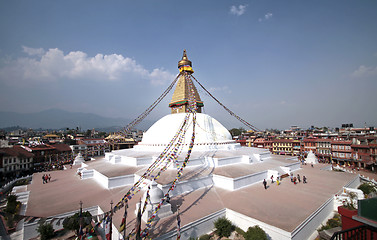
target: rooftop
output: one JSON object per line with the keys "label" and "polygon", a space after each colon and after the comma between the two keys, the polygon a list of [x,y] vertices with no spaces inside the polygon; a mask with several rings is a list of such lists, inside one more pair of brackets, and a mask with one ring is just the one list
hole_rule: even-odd
{"label": "rooftop", "polygon": [[[269,188],[265,190],[262,184],[256,184],[234,191],[229,191],[213,186],[204,188],[173,197],[171,201],[173,213],[180,206],[181,226],[223,209],[227,208],[287,231],[292,231],[326,201],[339,191],[342,187],[355,178],[357,174],[321,170],[325,165],[318,164],[313,168],[308,165],[303,167],[294,173],[307,177],[309,183],[293,185],[288,178],[283,179],[280,185],[272,184],[268,181]],[[80,200],[83,201],[83,208],[98,206],[106,212],[110,209],[110,201],[118,202],[131,186],[108,189],[103,187],[93,179],[80,180],[75,168],[62,171],[49,172],[52,178],[51,183],[43,184],[41,178],[44,173],[38,173],[34,174],[32,183],[28,187],[30,194],[26,215],[44,217],[52,216],[66,212],[78,210]],[[240,176],[271,167],[275,161],[268,161],[269,167],[263,163],[246,166],[246,164],[234,164],[233,166],[202,169],[202,174],[212,173],[232,177]],[[91,162],[90,167],[103,168],[102,173],[110,176],[130,174],[144,171],[143,167],[135,167],[112,165],[102,159]],[[173,230],[176,226],[175,215],[159,220],[154,227],[152,237]],[[133,197],[129,204],[128,217],[128,232],[134,227],[135,217],[135,206],[142,194],[141,192]],[[159,180],[159,184],[166,184],[175,171],[168,171]],[[119,227],[123,213],[121,210],[114,215],[114,225]],[[184,173],[184,177],[197,172],[199,167],[188,167]]]}

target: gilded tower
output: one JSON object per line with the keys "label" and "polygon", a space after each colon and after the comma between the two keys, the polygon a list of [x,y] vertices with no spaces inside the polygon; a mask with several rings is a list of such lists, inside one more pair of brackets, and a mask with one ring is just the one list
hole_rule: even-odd
{"label": "gilded tower", "polygon": [[201,108],[204,106],[197,91],[194,84],[192,83],[191,78],[186,78],[185,75],[187,74],[191,75],[194,72],[192,68],[192,62],[188,59],[186,54],[186,50],[184,50],[182,59],[178,63],[178,67],[181,73],[182,73],[179,78],[169,106],[172,114],[177,113],[184,113],[188,112],[189,89],[189,84],[191,84],[194,91],[195,98],[197,107],[197,112],[201,114]]}

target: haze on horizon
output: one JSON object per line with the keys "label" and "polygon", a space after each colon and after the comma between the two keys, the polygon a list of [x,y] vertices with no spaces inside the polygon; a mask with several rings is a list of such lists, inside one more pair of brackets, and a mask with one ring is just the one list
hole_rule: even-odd
{"label": "haze on horizon", "polygon": [[[194,76],[220,101],[238,115],[260,129],[271,128],[285,129],[294,124],[304,128],[312,125],[319,126],[338,127],[343,123],[352,123],[356,126],[377,126],[377,1],[292,1],[202,1],[194,0],[181,6],[175,1],[115,1],[110,3],[102,1],[49,1],[5,0],[0,2],[0,111],[9,111],[23,113],[37,112],[49,109],[60,109],[73,112],[93,113],[109,117],[135,118],[153,103],[170,84],[178,73],[177,62],[181,59],[184,48],[193,64]],[[196,85],[205,106],[203,111],[212,116],[228,127],[244,127],[211,99]],[[152,113],[149,119],[156,120],[171,112],[167,106],[172,96],[172,91]]]}

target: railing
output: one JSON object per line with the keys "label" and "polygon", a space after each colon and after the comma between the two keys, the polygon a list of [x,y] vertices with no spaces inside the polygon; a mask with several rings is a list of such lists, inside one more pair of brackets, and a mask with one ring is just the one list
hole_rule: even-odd
{"label": "railing", "polygon": [[31,179],[32,177],[32,175],[28,175],[26,176],[14,179],[0,187],[0,191],[4,193],[5,192],[6,192],[13,187],[13,186],[17,181],[25,179]]}
{"label": "railing", "polygon": [[356,227],[345,230],[339,231],[334,233],[330,240],[350,240],[357,239],[364,240],[364,239],[368,240],[372,240],[376,238],[377,238],[377,228],[367,225],[363,225]]}

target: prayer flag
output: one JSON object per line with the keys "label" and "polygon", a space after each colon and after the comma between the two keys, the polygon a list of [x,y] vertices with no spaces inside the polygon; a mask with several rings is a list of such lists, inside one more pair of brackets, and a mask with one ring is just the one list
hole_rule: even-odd
{"label": "prayer flag", "polygon": [[124,217],[123,217],[120,227],[119,232],[120,232],[124,231],[126,227],[126,222],[127,214],[128,202],[125,207]]}
{"label": "prayer flag", "polygon": [[105,234],[106,240],[110,240],[111,239],[110,230],[111,220],[110,216],[107,216],[105,222]]}

